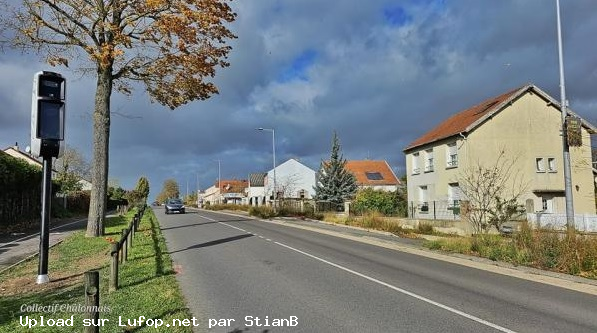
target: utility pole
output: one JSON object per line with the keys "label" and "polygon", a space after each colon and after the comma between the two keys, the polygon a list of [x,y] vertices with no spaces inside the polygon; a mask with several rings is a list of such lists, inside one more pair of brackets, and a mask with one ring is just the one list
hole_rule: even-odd
{"label": "utility pole", "polygon": [[567,104],[565,86],[565,82],[563,58],[563,52],[561,32],[560,1],[556,0],[557,12],[557,24],[558,44],[559,64],[560,86],[561,102],[560,102],[562,125],[561,135],[562,133],[563,152],[564,176],[565,189],[566,211],[567,229],[572,230],[575,224],[572,191],[571,169],[569,147],[567,135],[566,121],[567,113]]}
{"label": "utility pole", "polygon": [[275,129],[273,128],[258,128],[255,130],[264,131],[268,131],[272,132],[272,140],[273,162],[273,182],[274,187],[272,193],[273,202],[273,206],[274,212],[277,212],[276,206],[277,196],[276,175],[276,162],[275,141]]}

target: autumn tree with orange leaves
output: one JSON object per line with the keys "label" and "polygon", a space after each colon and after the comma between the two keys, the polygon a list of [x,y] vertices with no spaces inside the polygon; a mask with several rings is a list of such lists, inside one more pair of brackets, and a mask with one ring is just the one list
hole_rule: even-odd
{"label": "autumn tree with orange leaves", "polygon": [[50,65],[67,67],[75,63],[78,70],[88,71],[97,77],[93,123],[92,191],[86,236],[103,236],[106,208],[110,122],[110,100],[113,90],[129,95],[135,82],[142,82],[152,100],[173,109],[194,100],[204,100],[217,93],[219,89],[209,80],[215,76],[216,68],[228,67],[227,56],[232,48],[226,44],[230,39],[236,38],[226,25],[235,20],[236,15],[225,0],[23,0],[18,7],[6,9],[2,27],[12,47],[34,51],[43,56]]}

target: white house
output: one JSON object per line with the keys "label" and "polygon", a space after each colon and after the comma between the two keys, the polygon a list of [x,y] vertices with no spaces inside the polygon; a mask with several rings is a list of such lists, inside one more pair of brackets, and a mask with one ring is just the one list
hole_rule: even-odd
{"label": "white house", "polygon": [[265,179],[268,173],[253,173],[249,175],[247,193],[248,200],[248,204],[252,206],[260,206],[266,204],[267,200],[266,201],[265,184]]}

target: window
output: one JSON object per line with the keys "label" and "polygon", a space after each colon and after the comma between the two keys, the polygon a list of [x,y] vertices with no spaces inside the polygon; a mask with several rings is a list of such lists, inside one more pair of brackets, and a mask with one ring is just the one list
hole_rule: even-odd
{"label": "window", "polygon": [[446,159],[447,163],[446,162],[446,167],[449,168],[457,167],[458,165],[458,156],[456,143],[451,143],[447,145],[446,155]]}
{"label": "window", "polygon": [[459,183],[455,182],[456,183],[449,183],[448,186],[448,197],[449,205],[454,206],[459,206],[460,198],[460,192]]}
{"label": "window", "polygon": [[536,158],[536,171],[539,172],[545,172],[544,159],[542,158]]}
{"label": "window", "polygon": [[419,186],[419,205],[418,207],[420,212],[426,213],[429,211],[428,198],[428,188],[425,184],[424,186]]}
{"label": "window", "polygon": [[419,153],[417,152],[412,155],[411,163],[412,169],[412,174],[415,175],[420,173],[419,160]]}
{"label": "window", "polygon": [[433,149],[429,149],[425,151],[425,163],[424,172],[431,172],[434,170],[433,157]]}
{"label": "window", "polygon": [[553,196],[549,195],[545,195],[541,197],[542,203],[542,211],[545,213],[553,213]]}
{"label": "window", "polygon": [[365,172],[366,176],[368,180],[383,180],[383,177],[380,172]]}
{"label": "window", "polygon": [[557,171],[556,168],[555,158],[548,158],[548,171],[551,172],[555,172]]}

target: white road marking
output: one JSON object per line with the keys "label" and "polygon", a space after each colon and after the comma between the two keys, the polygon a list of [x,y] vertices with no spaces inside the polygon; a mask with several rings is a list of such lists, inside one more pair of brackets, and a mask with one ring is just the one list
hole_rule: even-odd
{"label": "white road marking", "polygon": [[276,244],[283,247],[324,263],[373,282],[409,296],[461,316],[487,326],[502,332],[511,333],[517,333],[509,329],[490,322],[464,312],[424,297],[401,288],[395,286],[358,272],[308,253],[284,244],[279,242],[273,242]]}
{"label": "white road marking", "polygon": [[[32,238],[39,235],[41,233],[37,232],[39,233],[34,234],[6,243],[0,244],[0,248],[20,241]],[[59,229],[64,227],[70,225],[87,220],[85,219],[81,219],[76,221],[62,225],[49,229],[50,231]]]}
{"label": "white road marking", "polygon": [[[475,316],[456,309],[422,296],[371,277],[348,268],[308,253],[276,241],[274,243],[278,245],[306,256],[342,270],[388,288],[432,305],[448,311],[463,317],[505,333],[517,333],[517,332],[496,324],[490,322]],[[242,229],[223,222],[219,222],[222,224],[235,229],[242,230]],[[271,239],[266,239],[267,241],[271,241]]]}
{"label": "white road marking", "polygon": [[241,228],[236,227],[231,225],[224,222],[219,221],[205,216],[200,215],[200,217],[208,220],[213,222],[217,222],[219,223],[235,229],[248,233],[250,233]]}

